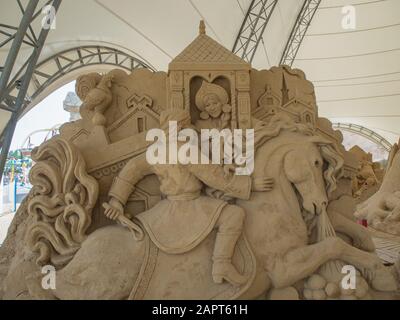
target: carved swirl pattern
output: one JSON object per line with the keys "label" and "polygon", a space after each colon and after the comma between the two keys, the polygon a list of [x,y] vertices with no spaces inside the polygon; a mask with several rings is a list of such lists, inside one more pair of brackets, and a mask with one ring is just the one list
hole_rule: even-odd
{"label": "carved swirl pattern", "polygon": [[120,162],[119,162],[107,167],[97,170],[93,172],[93,176],[98,180],[99,180],[103,177],[111,175],[111,174],[116,175],[125,165],[129,160],[124,160]]}
{"label": "carved swirl pattern", "polygon": [[92,73],[84,75],[83,75],[79,77],[78,78],[76,82],[76,92],[79,97],[83,102],[90,91],[96,87],[101,80],[102,76],[100,74],[96,73]]}
{"label": "carved swirl pattern", "polygon": [[31,193],[32,197],[28,205],[28,211],[34,221],[30,226],[27,233],[27,244],[32,251],[38,254],[37,263],[41,265],[50,263],[58,269],[70,261],[82,243],[87,238],[86,232],[91,223],[91,214],[98,197],[98,183],[94,178],[87,174],[85,161],[76,147],[72,143],[58,137],[52,139],[32,151],[32,158],[36,163],[30,172],[30,180],[33,186]]}

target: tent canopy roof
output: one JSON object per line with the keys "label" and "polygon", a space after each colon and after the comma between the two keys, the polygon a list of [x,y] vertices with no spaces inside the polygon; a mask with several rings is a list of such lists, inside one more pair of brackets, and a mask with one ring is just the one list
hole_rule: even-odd
{"label": "tent canopy roof", "polygon": [[[293,66],[302,69],[315,86],[320,115],[328,117],[334,122],[350,122],[365,126],[379,133],[393,143],[400,134],[398,127],[400,113],[400,0],[322,0],[301,46]],[[39,60],[43,61],[57,53],[71,48],[89,45],[99,45],[116,48],[138,58],[156,70],[167,70],[169,63],[197,36],[199,20],[203,19],[207,27],[207,34],[228,49],[232,49],[251,0],[167,0],[151,0],[145,1],[133,0],[92,0],[78,1],[68,0],[62,2],[56,18],[56,29],[50,32]],[[267,69],[279,63],[283,51],[303,2],[298,0],[278,1],[251,65],[258,69]],[[4,0],[3,8],[0,12],[0,20],[6,24],[14,25],[21,19],[21,12],[13,0]],[[343,30],[342,21],[345,15],[341,9],[347,5],[354,5],[356,16],[356,29]],[[17,64],[22,65],[30,51],[23,45]],[[0,61],[3,66],[9,47],[5,46],[0,50]],[[3,110],[0,116],[0,128],[8,116]],[[70,79],[67,74],[65,79],[60,79],[59,85]]]}

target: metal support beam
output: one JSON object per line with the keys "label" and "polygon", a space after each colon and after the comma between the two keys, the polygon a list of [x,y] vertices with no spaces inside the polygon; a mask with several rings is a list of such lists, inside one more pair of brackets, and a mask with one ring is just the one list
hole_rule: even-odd
{"label": "metal support beam", "polygon": [[278,1],[279,0],[252,0],[241,26],[240,30],[233,47],[232,52],[236,54],[246,61],[251,63],[264,33],[266,27]]}
{"label": "metal support beam", "polygon": [[334,123],[332,124],[333,128],[338,129],[349,132],[358,134],[358,135],[362,136],[385,149],[389,153],[392,147],[392,144],[383,137],[377,133],[365,127],[359,125],[346,123]]}
{"label": "metal support beam", "polygon": [[[5,165],[18,118],[18,114],[26,100],[26,94],[36,65],[48,34],[51,28],[40,28],[40,32],[38,37],[34,34],[32,23],[32,17],[36,17],[39,15],[37,14],[32,15],[38,1],[34,0],[30,0],[26,9],[24,10],[19,0],[17,2],[21,9],[24,13],[24,17],[28,9],[32,9],[31,6],[34,6],[31,14],[29,18],[31,25],[30,23],[25,31],[26,33],[28,28],[35,41],[35,45],[30,56],[28,58],[23,67],[23,76],[19,79],[20,83],[18,86],[18,94],[15,101],[15,105],[13,107],[13,112],[7,126],[7,131],[4,136],[1,147],[0,162],[0,179],[2,179]],[[57,12],[62,0],[52,0],[54,1],[47,2],[46,5],[52,5],[54,12]],[[19,41],[19,44],[15,44],[15,47],[20,47],[24,37],[17,37],[17,34],[14,39],[12,47],[14,47],[15,42]],[[8,90],[4,89],[1,92],[2,99],[5,100]],[[12,60],[7,58],[6,63]],[[5,64],[4,69],[9,68]],[[4,102],[1,99],[0,103]],[[21,69],[19,73],[22,73]],[[15,56],[14,61],[14,63],[16,58]]]}
{"label": "metal support beam", "polygon": [[320,4],[322,0],[305,0],[296,20],[291,32],[290,36],[287,42],[283,53],[280,61],[280,65],[285,65],[292,66],[300,47],[305,35]]}
{"label": "metal support beam", "polygon": [[[31,102],[35,100],[41,93],[53,83],[70,73],[82,69],[90,67],[95,65],[110,66],[110,68],[120,68],[130,72],[139,68],[146,68],[155,72],[155,69],[147,63],[120,50],[111,47],[90,45],[72,48],[58,53],[46,59],[38,64],[35,68],[30,86],[29,92],[31,92],[31,101],[26,101],[18,114],[19,118],[33,106]],[[10,89],[10,96],[13,97],[17,91],[15,83]],[[48,73],[48,70],[53,70],[53,73]]]}
{"label": "metal support beam", "polygon": [[[0,81],[0,105],[4,98],[5,92],[5,88],[7,87],[10,76],[12,72],[21,46],[25,37],[27,31],[32,20],[36,7],[38,3],[38,0],[31,0],[24,11],[22,19],[19,27],[14,35],[7,33],[6,34],[8,37],[6,41],[2,42],[2,48],[10,41],[14,39],[8,54],[1,74]],[[0,25],[4,28],[10,28],[15,29],[10,26]],[[4,34],[6,33],[2,32]]]}
{"label": "metal support beam", "polygon": [[[18,111],[14,108],[16,99],[19,92],[18,85],[19,81],[13,81],[11,85],[7,88],[8,98],[8,104],[0,105],[0,109],[3,109],[7,111],[16,112],[17,118],[18,119],[33,106],[32,104],[38,96],[44,92],[44,90],[63,77],[80,69],[84,69],[96,65],[106,65],[112,68],[120,68],[128,71],[132,71],[139,68],[146,68],[153,71],[156,71],[151,65],[137,58],[117,49],[109,47],[92,45],[73,48],[60,52],[48,58],[37,64],[32,74],[29,89],[31,96],[25,100]],[[0,147],[5,139],[6,131],[0,137]],[[53,70],[53,73],[48,73],[48,70]],[[14,78],[21,79],[19,76]],[[6,128],[8,133],[9,127]]]}

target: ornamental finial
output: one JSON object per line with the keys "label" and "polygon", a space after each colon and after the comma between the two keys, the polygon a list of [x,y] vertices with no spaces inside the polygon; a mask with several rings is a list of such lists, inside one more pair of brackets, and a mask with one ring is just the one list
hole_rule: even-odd
{"label": "ornamental finial", "polygon": [[206,27],[204,21],[205,20],[200,20],[199,29],[199,34],[201,35],[205,35],[206,33]]}

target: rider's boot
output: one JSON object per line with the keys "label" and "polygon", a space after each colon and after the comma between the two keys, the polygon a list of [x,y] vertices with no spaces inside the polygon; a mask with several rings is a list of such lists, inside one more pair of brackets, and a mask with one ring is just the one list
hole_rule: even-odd
{"label": "rider's boot", "polygon": [[246,282],[247,278],[239,273],[233,265],[232,262],[232,258],[237,241],[241,233],[226,233],[218,232],[216,238],[213,256],[213,262],[212,275],[214,283],[221,283],[225,280],[236,286],[242,285]]}

